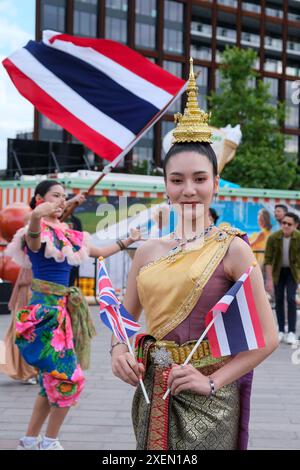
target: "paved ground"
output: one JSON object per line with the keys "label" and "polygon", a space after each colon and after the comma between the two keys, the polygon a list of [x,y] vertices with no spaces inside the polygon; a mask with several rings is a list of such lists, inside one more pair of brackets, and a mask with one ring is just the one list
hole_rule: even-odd
{"label": "paved ground", "polygon": [[[78,405],[70,411],[61,432],[60,437],[65,449],[96,449],[100,450],[135,449],[135,443],[131,426],[130,407],[133,389],[113,377],[110,370],[109,342],[110,335],[97,318],[97,308],[93,308],[93,314],[99,333],[93,343],[92,369],[87,373],[87,385]],[[293,351],[290,346],[280,345],[277,351],[266,361],[256,369],[252,402],[252,410],[250,432],[250,449],[300,449],[300,349],[298,357],[299,365],[293,365],[291,358]],[[10,380],[5,375],[0,375],[0,449],[14,449],[19,437],[23,435],[31,412],[32,405],[38,390],[37,386],[24,385]],[[0,315],[0,338],[3,338],[10,319],[8,315]],[[300,328],[300,317],[297,322]]]}

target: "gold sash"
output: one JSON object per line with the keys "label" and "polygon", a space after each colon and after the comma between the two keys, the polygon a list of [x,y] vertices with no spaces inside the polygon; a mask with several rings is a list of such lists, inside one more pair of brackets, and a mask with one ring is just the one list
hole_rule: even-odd
{"label": "gold sash", "polygon": [[147,326],[147,333],[159,340],[163,339],[164,337],[186,319],[196,304],[206,284],[225,255],[230,244],[234,237],[245,233],[237,229],[229,227],[223,228],[206,240],[204,244],[198,248],[170,254],[144,266],[140,271],[137,277],[137,285],[140,302],[144,309]]}

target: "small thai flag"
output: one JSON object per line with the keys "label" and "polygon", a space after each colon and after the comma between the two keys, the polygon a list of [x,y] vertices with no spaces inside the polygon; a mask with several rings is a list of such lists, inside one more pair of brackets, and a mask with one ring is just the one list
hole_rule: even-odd
{"label": "small thai flag", "polygon": [[251,350],[265,347],[265,343],[259,318],[254,301],[250,278],[250,274],[254,266],[251,266],[235,283],[213,308],[207,313],[205,321],[207,327],[214,318],[215,320],[207,334],[211,350],[213,357],[219,357],[229,355],[233,355],[243,351]]}
{"label": "small thai flag", "polygon": [[126,336],[129,337],[135,334],[141,327],[127,311],[117,298],[103,260],[99,259],[98,282],[98,298],[100,306],[100,317],[102,321],[113,333],[119,341],[126,341]]}

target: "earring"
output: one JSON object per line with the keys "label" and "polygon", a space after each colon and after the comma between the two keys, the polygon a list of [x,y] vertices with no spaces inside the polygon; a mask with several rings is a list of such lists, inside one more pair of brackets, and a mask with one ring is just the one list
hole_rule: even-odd
{"label": "earring", "polygon": [[218,195],[218,193],[215,193],[214,196],[214,201],[216,202]]}
{"label": "earring", "polygon": [[167,194],[167,204],[170,205],[171,205],[171,202],[169,197]]}

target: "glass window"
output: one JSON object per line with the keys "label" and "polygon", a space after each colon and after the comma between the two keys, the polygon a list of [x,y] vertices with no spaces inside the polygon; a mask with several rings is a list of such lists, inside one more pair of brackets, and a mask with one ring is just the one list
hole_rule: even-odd
{"label": "glass window", "polygon": [[197,82],[199,94],[198,96],[198,100],[199,104],[202,109],[207,110],[207,103],[208,81],[208,68],[196,65],[194,65],[194,71],[195,73],[199,72],[199,74],[196,80]]}
{"label": "glass window", "polygon": [[55,123],[40,113],[39,118],[39,124],[40,122],[39,131],[39,139],[41,140],[62,141],[63,139],[63,129]]}
{"label": "glass window", "polygon": [[164,137],[167,133],[175,128],[175,125],[173,121],[164,121],[166,120],[162,121],[162,138],[164,138]]}
{"label": "glass window", "polygon": [[237,34],[236,30],[231,29],[219,26],[217,28],[217,39],[228,42],[236,42]]}
{"label": "glass window", "polygon": [[42,17],[42,30],[49,29],[61,32],[65,32],[65,24],[66,0],[55,0],[49,1],[44,0],[41,5]]}
{"label": "glass window", "polygon": [[285,126],[288,128],[299,128],[299,105],[298,100],[293,100],[292,98],[295,92],[295,86],[293,81],[286,81],[285,83],[286,101],[285,99],[286,105],[286,113]]}
{"label": "glass window", "polygon": [[288,40],[287,43],[287,52],[292,54],[294,53],[299,54],[300,50],[300,44],[299,40]]}
{"label": "glass window", "polygon": [[286,136],[285,145],[285,151],[288,153],[293,153],[298,154],[299,150],[299,137],[297,136],[292,136],[288,135]]}
{"label": "glass window", "polygon": [[278,9],[270,8],[267,7],[265,11],[266,11],[266,15],[268,16],[280,18],[283,18],[283,11]]}
{"label": "glass window", "polygon": [[163,63],[163,68],[167,70],[167,71],[180,78],[182,78],[182,64],[181,62],[165,61]]}
{"label": "glass window", "polygon": [[274,59],[266,59],[265,62],[264,66],[264,70],[267,71],[279,73],[281,74],[282,72],[282,62]]}
{"label": "glass window", "polygon": [[154,128],[152,127],[139,141],[137,145],[133,149],[133,165],[137,165],[142,162],[147,162],[146,167],[147,172],[149,175],[152,168],[153,163],[154,133]]}
{"label": "glass window", "polygon": [[78,35],[92,37],[96,37],[97,25],[97,5],[95,0],[86,1],[82,0],[75,0],[74,5],[74,20],[73,33]]}
{"label": "glass window", "polygon": [[80,3],[93,5],[97,5],[97,0],[75,0],[75,3]]}
{"label": "glass window", "polygon": [[128,0],[106,0],[106,8],[105,31],[105,37],[123,43],[127,43],[127,20]]}
{"label": "glass window", "polygon": [[246,11],[252,11],[250,12],[260,13],[261,11],[261,7],[260,5],[247,2],[243,1],[242,4],[242,9]]}
{"label": "glass window", "polygon": [[[182,62],[164,61],[163,64],[163,68],[172,74],[180,78],[182,78]],[[180,111],[181,107],[181,100],[180,98],[171,105],[172,106],[168,109],[168,113],[172,113]]]}
{"label": "glass window", "polygon": [[288,19],[294,21],[300,21],[300,12],[298,13],[290,13],[289,11],[288,15]]}
{"label": "glass window", "polygon": [[217,94],[220,94],[222,92],[221,88],[221,84],[222,78],[221,73],[219,69],[216,69],[215,74],[215,90]]}
{"label": "glass window", "polygon": [[106,8],[125,11],[127,12],[128,6],[128,0],[106,0]]}
{"label": "glass window", "polygon": [[191,44],[190,50],[190,54],[194,59],[197,58],[197,59],[210,61],[211,59],[212,53],[210,48],[208,47],[202,46],[195,44]]}
{"label": "glass window", "polygon": [[224,5],[236,8],[237,6],[237,2],[238,4],[237,0],[218,0],[218,4]]}
{"label": "glass window", "polygon": [[136,13],[137,15],[141,14],[140,15],[150,16],[155,18],[156,16],[156,0],[146,0],[148,1],[142,0],[136,0]]}
{"label": "glass window", "polygon": [[270,50],[279,51],[281,52],[282,50],[282,41],[281,39],[268,36],[265,36],[265,48]]}
{"label": "glass window", "polygon": [[286,69],[286,73],[287,75],[291,75],[297,77],[299,77],[300,75],[300,67],[287,65]]}
{"label": "glass window", "polygon": [[165,137],[168,133],[169,132],[175,128],[175,124],[174,121],[162,121],[162,132],[161,136],[162,140],[162,146],[161,157],[163,161],[167,151],[169,150],[168,141],[168,139],[164,140]]}
{"label": "glass window", "polygon": [[212,27],[210,24],[206,24],[199,21],[192,21],[191,24],[191,33],[198,36],[206,36],[211,38],[212,31]]}
{"label": "glass window", "polygon": [[169,53],[182,54],[183,52],[183,4],[173,1],[169,0],[165,0],[164,7],[164,50]]}
{"label": "glass window", "polygon": [[278,95],[278,79],[276,79],[268,77],[264,77],[264,79],[263,80],[265,84],[269,85],[269,92],[272,98],[274,98],[276,101],[277,103]]}
{"label": "glass window", "polygon": [[136,46],[151,49],[155,49],[156,41],[156,0],[149,0],[146,2],[143,0],[136,0],[136,15],[135,38],[135,42]]}
{"label": "glass window", "polygon": [[105,33],[106,38],[114,40],[119,42],[126,43],[127,41],[127,21],[119,18],[110,17],[106,17],[106,35]]}
{"label": "glass window", "polygon": [[254,45],[259,47],[260,43],[260,36],[257,34],[250,33],[245,31],[242,31],[241,36],[241,43],[244,45]]}

